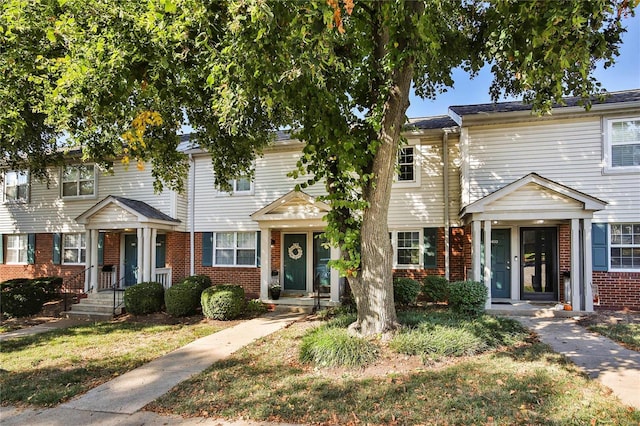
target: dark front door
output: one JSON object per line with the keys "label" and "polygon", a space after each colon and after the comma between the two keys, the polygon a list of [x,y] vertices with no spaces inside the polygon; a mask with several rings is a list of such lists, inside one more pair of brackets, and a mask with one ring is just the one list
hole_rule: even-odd
{"label": "dark front door", "polygon": [[284,267],[284,285],[283,287],[285,291],[293,290],[306,291],[307,269],[306,265],[307,255],[306,251],[307,245],[307,234],[285,234],[283,247]]}
{"label": "dark front door", "polygon": [[137,283],[138,271],[138,260],[137,237],[136,235],[125,235],[124,264],[124,285],[127,286],[135,285]]}
{"label": "dark front door", "polygon": [[558,275],[557,266],[557,228],[521,228],[521,298],[527,300],[557,300]]}
{"label": "dark front door", "polygon": [[492,229],[491,234],[491,298],[511,298],[511,286],[510,244],[510,229]]}

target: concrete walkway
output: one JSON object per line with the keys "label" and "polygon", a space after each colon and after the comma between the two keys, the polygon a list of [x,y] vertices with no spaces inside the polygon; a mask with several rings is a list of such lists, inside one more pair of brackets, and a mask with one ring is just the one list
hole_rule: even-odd
{"label": "concrete walkway", "polygon": [[39,334],[56,329],[65,328],[90,322],[89,321],[76,319],[58,318],[45,323],[12,331],[3,333],[0,333],[0,342],[15,338]]}
{"label": "concrete walkway", "polygon": [[572,318],[552,318],[514,317],[525,326],[538,333],[541,341],[551,346],[554,351],[563,354],[578,366],[584,370],[589,377],[598,381],[611,389],[616,396],[624,403],[640,410],[640,353],[625,348],[609,339],[588,331],[579,325]]}

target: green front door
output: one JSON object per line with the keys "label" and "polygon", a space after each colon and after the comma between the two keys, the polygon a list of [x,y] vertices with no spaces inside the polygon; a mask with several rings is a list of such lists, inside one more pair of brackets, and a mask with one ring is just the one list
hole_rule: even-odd
{"label": "green front door", "polygon": [[137,237],[136,235],[125,235],[124,262],[124,286],[130,286],[136,284],[138,276],[138,260]]}
{"label": "green front door", "polygon": [[283,254],[284,260],[284,290],[289,291],[293,290],[298,291],[305,291],[307,287],[307,234],[284,234]]}
{"label": "green front door", "polygon": [[510,243],[510,230],[506,229],[493,229],[491,232],[491,298],[511,298]]}

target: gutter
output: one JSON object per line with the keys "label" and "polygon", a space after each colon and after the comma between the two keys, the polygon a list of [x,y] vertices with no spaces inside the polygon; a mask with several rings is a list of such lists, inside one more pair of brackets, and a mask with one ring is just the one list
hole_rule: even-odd
{"label": "gutter", "polygon": [[190,245],[190,274],[191,276],[195,275],[195,162],[193,154],[189,153],[190,170],[189,171],[190,187],[188,200],[189,204],[189,211],[188,218],[189,216],[190,239],[189,243]]}
{"label": "gutter", "polygon": [[449,201],[449,166],[448,143],[448,136],[451,129],[442,129],[443,131],[442,139],[443,159],[443,176],[444,208],[444,220],[445,228],[444,232],[445,250],[445,277],[448,281],[450,277],[450,238]]}

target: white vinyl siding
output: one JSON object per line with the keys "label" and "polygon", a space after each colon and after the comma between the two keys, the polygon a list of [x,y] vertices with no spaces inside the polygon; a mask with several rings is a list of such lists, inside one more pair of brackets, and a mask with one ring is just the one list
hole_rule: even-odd
{"label": "white vinyl siding", "polygon": [[640,173],[614,174],[603,175],[603,137],[602,120],[597,115],[593,117],[545,119],[535,122],[472,127],[465,130],[468,135],[460,140],[464,163],[461,182],[463,190],[462,198],[465,205],[479,199],[532,172],[609,203],[604,211],[594,212],[594,221],[638,222],[640,209]]}
{"label": "white vinyl siding", "polygon": [[86,250],[85,233],[76,233],[74,234],[64,234],[62,241],[63,242],[62,251],[62,260],[64,264],[84,264],[86,261]]}
{"label": "white vinyl siding", "polygon": [[24,234],[20,234],[16,235],[7,235],[6,260],[6,264],[26,264],[28,259],[27,249],[28,247],[28,236]]}
{"label": "white vinyl siding", "polygon": [[213,266],[256,266],[256,232],[220,232],[214,234],[213,261]]}
{"label": "white vinyl siding", "polygon": [[610,224],[610,270],[617,271],[640,271],[640,223],[631,224],[630,222],[623,224]]}
{"label": "white vinyl siding", "polygon": [[29,176],[28,172],[22,171],[6,171],[4,175],[4,202],[29,202]]}

